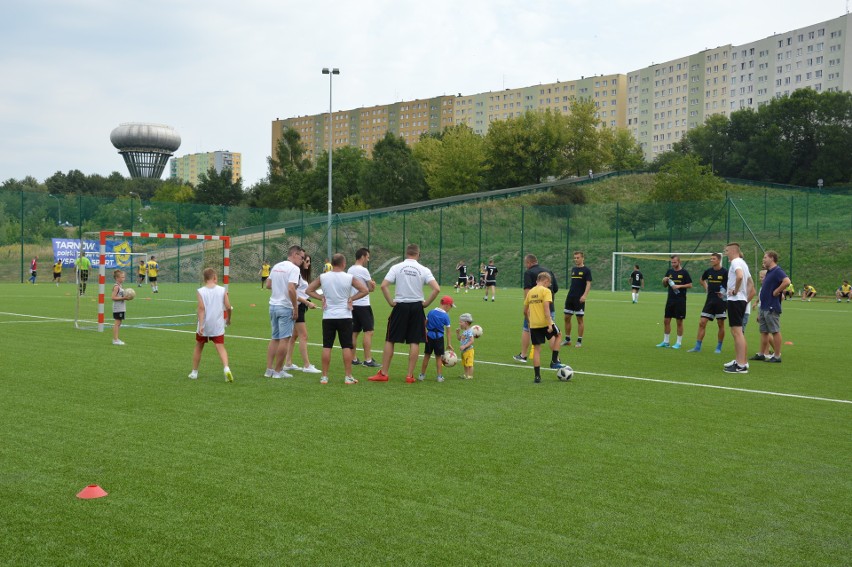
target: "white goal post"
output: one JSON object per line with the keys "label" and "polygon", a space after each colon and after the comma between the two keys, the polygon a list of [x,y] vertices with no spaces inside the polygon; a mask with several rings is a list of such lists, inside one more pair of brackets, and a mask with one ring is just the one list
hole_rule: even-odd
{"label": "white goal post", "polygon": [[200,241],[221,241],[223,245],[223,257],[222,284],[227,289],[229,284],[230,274],[230,252],[231,238],[226,236],[195,234],[181,234],[123,231],[99,231],[98,305],[97,330],[103,333],[105,315],[104,314],[106,275],[106,246],[108,237],[170,239]]}
{"label": "white goal post", "polygon": [[[687,260],[694,259],[708,259],[713,252],[612,252],[611,292],[618,291],[618,282],[625,278],[619,277],[624,271],[619,269],[621,263],[626,257],[634,260],[630,265],[631,269],[634,264],[639,264],[643,259],[659,261],[670,262],[671,256],[678,256],[683,259]],[[630,272],[627,272],[628,276]]]}

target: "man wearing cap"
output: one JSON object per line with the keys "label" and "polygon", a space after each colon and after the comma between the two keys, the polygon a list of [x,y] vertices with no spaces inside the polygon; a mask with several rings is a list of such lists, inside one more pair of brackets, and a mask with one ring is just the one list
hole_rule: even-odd
{"label": "man wearing cap", "polygon": [[[409,358],[406,379],[407,384],[416,382],[414,375],[415,367],[419,356],[420,344],[426,340],[426,322],[425,309],[437,298],[441,288],[429,269],[419,263],[420,249],[418,244],[409,244],[406,248],[406,259],[390,268],[381,285],[382,293],[392,309],[389,319],[381,369],[368,380],[375,382],[388,382],[388,370],[393,357],[395,343],[409,343]],[[424,300],[423,285],[429,285],[432,290],[428,300]],[[395,283],[395,294],[392,299],[389,290],[389,286]]]}
{"label": "man wearing cap", "polygon": [[427,314],[426,323],[426,341],[425,354],[418,379],[421,381],[425,379],[430,357],[433,353],[435,356],[438,382],[444,382],[442,357],[445,352],[445,340],[446,342],[446,351],[452,351],[450,330],[451,322],[448,313],[455,306],[450,296],[443,296],[440,302],[440,306],[433,309]]}

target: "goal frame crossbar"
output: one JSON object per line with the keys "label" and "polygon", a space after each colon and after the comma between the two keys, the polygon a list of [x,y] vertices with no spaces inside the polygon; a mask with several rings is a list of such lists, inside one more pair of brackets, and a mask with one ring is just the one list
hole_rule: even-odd
{"label": "goal frame crossbar", "polygon": [[638,252],[623,251],[612,253],[611,284],[611,292],[617,291],[616,287],[617,283],[617,261],[618,257],[647,258],[661,260],[669,260],[671,256],[702,258],[709,258],[713,252]]}
{"label": "goal frame crossbar", "polygon": [[103,333],[105,318],[104,310],[105,306],[106,270],[105,266],[107,237],[139,238],[149,238],[204,241],[222,241],[223,245],[223,286],[228,289],[230,274],[230,254],[231,238],[227,236],[198,234],[141,232],[127,231],[104,230],[99,232],[99,259],[98,282],[98,331]]}

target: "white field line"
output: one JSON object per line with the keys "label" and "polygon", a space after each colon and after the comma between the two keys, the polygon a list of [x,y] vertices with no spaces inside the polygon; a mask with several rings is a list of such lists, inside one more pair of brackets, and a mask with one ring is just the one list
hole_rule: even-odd
{"label": "white field line", "polygon": [[[604,373],[575,371],[575,374],[608,378],[639,381],[682,386],[706,388],[720,390],[807,400],[846,404],[852,404],[852,400],[846,400],[777,392],[744,388],[649,378],[625,375],[619,375]],[[9,315],[23,317],[28,317],[46,320],[43,322],[69,322],[74,320],[36,316],[16,313],[0,312],[0,315]],[[476,360],[478,364],[488,365],[512,368],[530,368],[525,365]],[[154,327],[143,327],[142,329],[155,331],[194,334],[195,331]],[[227,335],[231,339],[237,339],[268,342],[269,338],[237,335]],[[395,356],[406,356],[407,352],[394,352]],[[307,343],[311,346],[322,346],[317,343]]]}

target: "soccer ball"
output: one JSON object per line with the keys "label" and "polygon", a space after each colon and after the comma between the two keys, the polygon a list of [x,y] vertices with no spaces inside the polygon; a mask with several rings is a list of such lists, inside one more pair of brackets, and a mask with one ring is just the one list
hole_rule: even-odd
{"label": "soccer ball", "polygon": [[556,371],[556,375],[559,381],[569,381],[573,377],[574,371],[571,367],[566,365]]}
{"label": "soccer ball", "polygon": [[442,361],[444,366],[451,367],[455,366],[458,361],[458,357],[454,352],[450,351],[446,351],[442,356]]}
{"label": "soccer ball", "polygon": [[474,337],[476,338],[480,338],[483,334],[483,330],[481,326],[477,325],[473,325],[471,328]]}
{"label": "soccer ball", "polygon": [[133,300],[136,296],[136,292],[133,288],[123,289],[123,294],[124,300]]}

